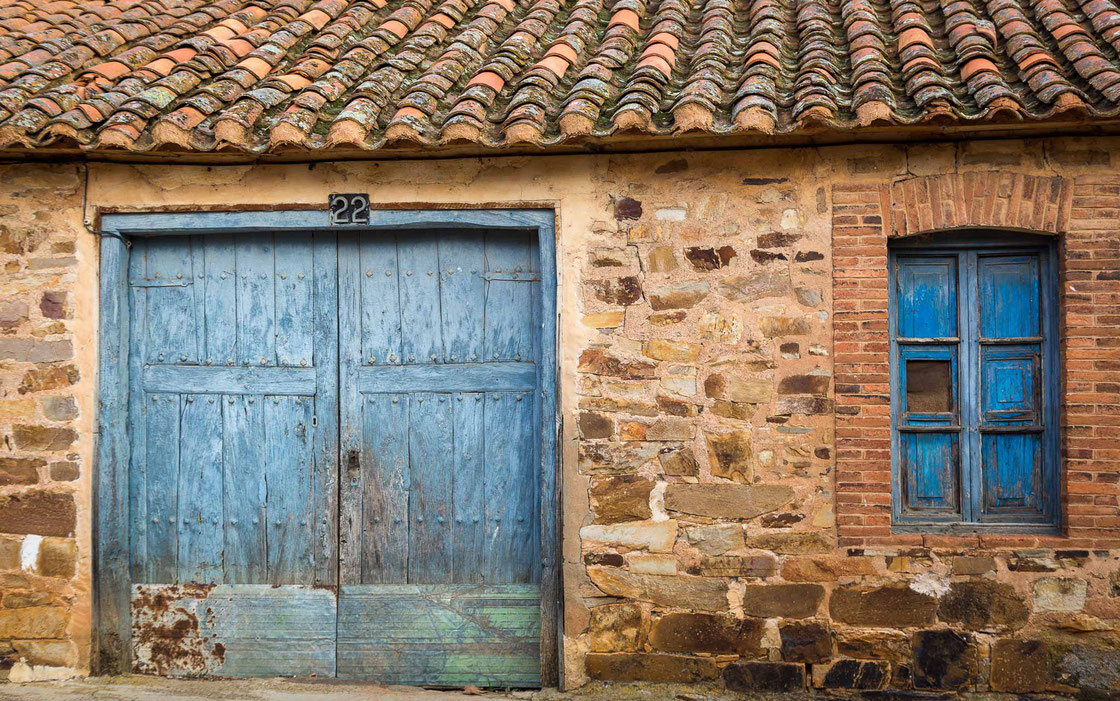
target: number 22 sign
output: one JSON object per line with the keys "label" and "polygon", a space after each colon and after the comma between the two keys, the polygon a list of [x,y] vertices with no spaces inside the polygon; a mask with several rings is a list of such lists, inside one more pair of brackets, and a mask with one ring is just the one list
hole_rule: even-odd
{"label": "number 22 sign", "polygon": [[355,193],[353,194],[330,194],[328,201],[329,207],[330,225],[335,226],[358,225],[369,225],[370,202],[368,194]]}

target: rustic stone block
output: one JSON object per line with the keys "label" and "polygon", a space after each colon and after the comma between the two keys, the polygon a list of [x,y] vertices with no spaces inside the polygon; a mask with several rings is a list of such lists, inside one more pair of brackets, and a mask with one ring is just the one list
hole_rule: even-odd
{"label": "rustic stone block", "polygon": [[720,400],[716,400],[710,408],[711,414],[720,417],[745,421],[750,419],[755,410],[755,405],[737,403]]}
{"label": "rustic stone block", "polygon": [[20,539],[0,537],[0,571],[20,569],[20,551],[22,542]]}
{"label": "rustic stone block", "polygon": [[838,654],[842,657],[883,660],[899,663],[909,663],[912,658],[911,637],[904,632],[891,630],[872,630],[841,628],[834,630]]}
{"label": "rustic stone block", "polygon": [[759,321],[759,327],[764,337],[771,338],[806,335],[811,332],[811,325],[808,319],[803,317],[765,317]]}
{"label": "rustic stone block", "polygon": [[717,434],[711,433],[707,435],[707,441],[712,475],[742,482],[749,482],[752,475],[750,462],[751,454],[749,433],[745,431],[736,431],[731,433]]}
{"label": "rustic stone block", "polygon": [[16,327],[28,319],[28,305],[23,300],[8,300],[4,301],[0,301],[0,329],[11,329]]}
{"label": "rustic stone block", "polygon": [[776,662],[748,661],[744,662],[734,662],[726,667],[722,673],[723,682],[729,690],[749,693],[768,692],[790,693],[804,690],[806,686],[806,670],[803,664]]}
{"label": "rustic stone block", "polygon": [[588,571],[591,581],[607,595],[644,601],[664,606],[677,607],[686,602],[689,608],[701,611],[724,611],[728,610],[727,584],[721,581],[684,575],[672,576],[642,575],[615,568],[601,567],[591,567]]}
{"label": "rustic stone block", "polygon": [[64,635],[69,616],[64,608],[48,606],[34,606],[14,609],[0,609],[0,639],[44,639],[59,638]]}
{"label": "rustic stone block", "polygon": [[777,561],[774,557],[767,555],[722,555],[702,558],[700,562],[688,568],[689,573],[709,577],[766,578],[774,575],[777,571],[778,566]]}
{"label": "rustic stone block", "polygon": [[13,425],[12,433],[16,446],[24,450],[43,451],[58,451],[68,449],[78,437],[73,429],[62,427],[30,425]]}
{"label": "rustic stone block", "polygon": [[1080,699],[1099,699],[1112,701],[1120,697],[1120,656],[1113,642],[1107,646],[1088,644],[1072,644],[1062,651],[1058,664],[1058,675],[1063,682],[1078,690]]}
{"label": "rustic stone block", "polygon": [[818,396],[791,395],[779,397],[776,403],[775,410],[777,414],[793,414],[816,415],[833,413],[834,400]]}
{"label": "rustic stone block", "polygon": [[33,458],[22,458],[0,457],[0,486],[33,484],[38,482],[38,469],[46,464],[44,460]]}
{"label": "rustic stone block", "polygon": [[951,559],[952,567],[952,573],[955,575],[982,575],[996,570],[996,564],[994,558],[985,556],[956,556]]}
{"label": "rustic stone block", "polygon": [[592,328],[601,329],[616,328],[622,325],[625,319],[625,312],[618,311],[616,312],[608,312],[589,314],[584,315],[581,320],[582,325]]}
{"label": "rustic stone block", "polygon": [[779,626],[782,656],[784,661],[816,664],[829,661],[832,657],[832,638],[827,622],[815,621],[782,621]]}
{"label": "rustic stone block", "polygon": [[933,597],[917,592],[905,585],[887,585],[876,588],[868,588],[856,586],[841,587],[833,591],[830,601],[830,615],[835,620],[854,625],[877,627],[899,627],[928,625],[933,623],[938,601]]}
{"label": "rustic stone block", "polygon": [[640,219],[643,213],[642,202],[629,197],[623,196],[614,200],[614,210],[615,218],[620,221],[625,220],[635,220]]}
{"label": "rustic stone block", "polygon": [[64,421],[76,418],[78,415],[78,406],[73,396],[49,396],[43,398],[41,402],[44,416],[49,420],[58,421]]}
{"label": "rustic stone block", "polygon": [[74,539],[45,538],[40,545],[38,561],[38,570],[40,575],[48,577],[57,577],[70,578],[75,575],[77,564],[77,547]]}
{"label": "rustic stone block", "polygon": [[1084,608],[1088,591],[1088,583],[1085,579],[1044,578],[1034,582],[1033,588],[1034,610],[1039,611],[1061,611],[1068,612],[1079,611]]}
{"label": "rustic stone block", "polygon": [[913,638],[914,660],[914,684],[916,688],[961,690],[968,686],[970,681],[977,673],[977,654],[970,635],[951,630],[928,630],[915,633]]}
{"label": "rustic stone block", "polygon": [[792,532],[765,533],[748,537],[747,542],[747,547],[772,551],[779,554],[806,554],[831,552],[836,545],[828,535],[815,531],[798,531]]}
{"label": "rustic stone block", "polygon": [[679,449],[665,449],[658,456],[662,471],[665,475],[678,476],[696,476],[699,472],[699,466],[690,447]]}
{"label": "rustic stone block", "polygon": [[677,262],[675,258],[673,247],[657,247],[650,250],[648,255],[649,269],[650,272],[659,273],[671,272],[677,268]]}
{"label": "rustic stone block", "polygon": [[843,659],[827,665],[814,665],[813,670],[813,678],[814,686],[829,689],[845,689],[872,690],[884,688],[890,680],[891,668],[889,662],[848,659]]}
{"label": "rustic stone block", "polygon": [[610,355],[602,349],[586,349],[581,354],[578,368],[579,372],[628,379],[651,379],[655,377],[656,365],[645,361],[624,361]]}
{"label": "rustic stone block", "polygon": [[581,399],[579,403],[581,408],[604,412],[615,412],[646,416],[657,416],[661,411],[656,404],[628,399],[611,397],[587,397]]}
{"label": "rustic stone block", "polygon": [[593,280],[586,282],[595,298],[605,303],[623,306],[629,306],[641,300],[642,296],[642,288],[640,280],[634,276],[624,276],[616,279]]}
{"label": "rustic stone block", "polygon": [[631,572],[643,574],[662,575],[678,575],[677,558],[672,554],[653,554],[634,551],[627,554],[625,558],[625,563]]}
{"label": "rustic stone block", "polygon": [[825,591],[819,584],[779,584],[746,585],[741,602],[745,615],[763,617],[807,618],[815,615],[824,599]]}
{"label": "rustic stone block", "polygon": [[76,509],[72,495],[40,491],[27,492],[0,496],[0,532],[16,534],[34,534],[46,536],[70,536],[75,528]]}
{"label": "rustic stone block", "polygon": [[42,363],[66,361],[73,357],[73,349],[72,344],[69,340],[55,341],[45,341],[11,338],[0,339],[0,360],[10,360],[19,362]]}
{"label": "rustic stone block", "polygon": [[711,526],[699,526],[689,527],[686,531],[686,536],[690,544],[706,556],[719,556],[732,551],[742,549],[746,543],[742,526],[738,524],[719,524]]}
{"label": "rustic stone block", "polygon": [[25,373],[18,389],[20,394],[25,394],[58,389],[68,387],[76,383],[80,377],[79,371],[72,365],[52,366],[32,369]]}
{"label": "rustic stone block", "polygon": [[697,324],[697,329],[701,337],[707,340],[731,344],[738,343],[743,336],[744,326],[742,319],[737,314],[727,314],[712,310],[704,313]]}
{"label": "rustic stone block", "polygon": [[792,286],[788,271],[765,271],[746,276],[733,276],[722,279],[717,285],[717,293],[733,302],[751,302],[770,297],[784,297],[789,295]]}
{"label": "rustic stone block", "polygon": [[723,246],[717,249],[708,247],[690,247],[685,249],[684,254],[694,269],[701,271],[710,271],[728,266],[737,255],[735,249],[730,246]]}
{"label": "rustic stone block", "polygon": [[647,291],[651,307],[655,311],[659,311],[691,308],[703,300],[710,292],[709,283],[700,281],[681,281],[672,283]]}
{"label": "rustic stone block", "polygon": [[784,485],[685,484],[668,484],[665,493],[665,506],[667,510],[718,519],[731,519],[748,520],[777,509],[792,500],[794,493],[791,487]]}
{"label": "rustic stone block", "polygon": [[1000,639],[995,642],[992,651],[990,681],[993,690],[1002,692],[1019,693],[1033,693],[1062,690],[1056,679],[1057,675],[1055,655],[1047,643],[1037,640]]}
{"label": "rustic stone block", "polygon": [[652,518],[652,513],[649,502],[650,495],[655,483],[648,478],[632,475],[625,475],[594,480],[589,491],[592,512],[595,516],[595,523],[609,524],[627,521],[639,521]]}
{"label": "rustic stone block", "polygon": [[658,444],[629,443],[597,443],[581,440],[579,448],[579,466],[581,471],[589,473],[612,472],[626,472],[633,471],[658,454],[660,448]]}
{"label": "rustic stone block", "polygon": [[580,529],[580,536],[587,543],[599,543],[614,546],[621,546],[630,548],[647,549],[652,552],[671,552],[676,538],[677,524],[673,519],[663,521],[635,521],[605,525],[593,525],[585,526]]}
{"label": "rustic stone block", "polygon": [[678,418],[660,418],[653,422],[646,431],[644,440],[659,441],[674,441],[689,440],[693,438],[696,430],[693,422]]}
{"label": "rustic stone block", "polygon": [[799,286],[794,289],[794,295],[798,302],[806,307],[816,308],[822,303],[823,299],[822,293],[817,289],[804,286]]}
{"label": "rustic stone block", "polygon": [[785,377],[779,382],[777,390],[779,394],[798,394],[827,395],[831,379],[830,375],[818,374],[800,374]]}
{"label": "rustic stone block", "polygon": [[686,612],[665,614],[655,619],[651,629],[649,641],[653,648],[659,651],[722,654],[732,654],[753,657],[763,654],[761,644],[765,626],[762,621],[738,619],[730,615]]}
{"label": "rustic stone block", "polygon": [[972,629],[984,629],[991,626],[1017,628],[1026,624],[1030,611],[1011,585],[990,580],[984,579],[952,582],[949,593],[940,599],[938,614],[940,619],[947,622],[958,623]]}
{"label": "rustic stone block", "polygon": [[659,653],[589,653],[586,659],[586,669],[589,677],[594,680],[623,682],[634,681],[641,681],[667,683],[693,683],[717,679],[718,671],[715,661],[711,658]]}
{"label": "rustic stone block", "polygon": [[586,439],[607,438],[612,438],[614,431],[613,421],[606,415],[590,412],[581,412],[579,416],[578,423],[581,437]]}
{"label": "rustic stone block", "polygon": [[45,318],[56,319],[68,318],[67,309],[67,293],[64,291],[46,291],[41,295],[39,307],[42,314]]}
{"label": "rustic stone block", "polygon": [[634,650],[638,648],[640,635],[643,628],[643,612],[639,606],[631,603],[618,603],[599,606],[590,609],[589,638],[590,649],[595,652],[610,652]]}
{"label": "rustic stone block", "polygon": [[769,232],[758,236],[757,243],[758,248],[778,248],[789,247],[804,237],[802,234],[785,232]]}
{"label": "rustic stone block", "polygon": [[643,354],[656,360],[680,362],[691,362],[698,358],[701,349],[701,345],[678,341],[674,341],[662,339],[654,339],[644,343]]}
{"label": "rustic stone block", "polygon": [[58,461],[50,464],[49,469],[49,475],[51,480],[61,482],[77,480],[80,476],[79,463],[71,461]]}
{"label": "rustic stone block", "polygon": [[29,664],[57,667],[74,667],[76,660],[76,650],[74,645],[71,641],[23,640],[12,643],[17,654]]}

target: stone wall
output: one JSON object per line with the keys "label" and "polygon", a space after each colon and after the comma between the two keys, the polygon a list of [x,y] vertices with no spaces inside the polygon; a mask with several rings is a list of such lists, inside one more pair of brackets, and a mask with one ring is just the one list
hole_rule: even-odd
{"label": "stone wall", "polygon": [[[382,205],[547,207],[557,211],[560,285],[564,683],[571,688],[593,680],[717,681],[734,688],[893,688],[1037,691],[1083,688],[1105,695],[1120,685],[1120,453],[1110,432],[1120,421],[1120,207],[1120,140],[1098,139],[688,153],[218,167],[90,164],[85,216],[92,222],[101,210],[322,205],[330,192],[366,190]],[[1025,228],[1060,235],[1063,266],[1063,500],[1067,520],[1061,537],[892,535],[890,527],[885,298],[887,238],[951,225]],[[18,273],[4,278],[29,310],[0,341],[4,397],[0,416],[5,458],[36,459],[35,484],[2,487],[4,495],[76,492],[79,564],[88,553],[88,494],[95,341],[94,275],[83,268],[82,246],[92,252],[93,238],[80,224],[78,170],[25,168],[3,197],[33,207],[27,188],[70,172],[75,190],[51,203],[49,241],[33,252],[5,252]],[[34,595],[70,601],[86,618],[57,633],[75,642],[66,663],[82,669],[88,656],[88,568],[71,580],[47,577],[17,557],[27,538],[17,534],[7,572]],[[43,390],[43,396],[75,395],[78,419],[47,412],[48,404],[19,391],[26,371],[76,365],[76,388]],[[32,366],[4,347],[5,339],[36,340],[36,329],[55,323],[75,355]],[[24,425],[77,431],[75,445],[44,457],[17,442]],[[77,240],[79,252],[66,278],[32,269],[52,247]],[[64,319],[48,322],[39,294],[65,292]],[[12,507],[0,507],[0,532],[10,529]],[[28,659],[25,675],[56,665]],[[974,210],[946,205],[980,198]],[[46,543],[59,536],[24,527]]]}

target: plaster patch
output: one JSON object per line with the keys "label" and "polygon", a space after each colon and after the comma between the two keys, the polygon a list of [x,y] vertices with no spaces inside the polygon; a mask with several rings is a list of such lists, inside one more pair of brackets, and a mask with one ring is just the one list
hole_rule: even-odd
{"label": "plaster patch", "polygon": [[20,562],[22,570],[30,572],[35,570],[37,565],[40,549],[43,537],[39,535],[28,535],[24,537],[20,550]]}
{"label": "plaster patch", "polygon": [[684,221],[688,212],[683,208],[663,208],[655,211],[655,216],[658,220],[665,221]]}
{"label": "plaster patch", "polygon": [[934,597],[938,599],[950,591],[950,584],[947,579],[943,576],[928,572],[920,575],[910,582],[910,588],[919,593]]}
{"label": "plaster patch", "polygon": [[669,520],[669,516],[664,506],[664,497],[667,483],[659,480],[651,491],[649,501],[652,514],[651,520],[656,521],[664,521]]}

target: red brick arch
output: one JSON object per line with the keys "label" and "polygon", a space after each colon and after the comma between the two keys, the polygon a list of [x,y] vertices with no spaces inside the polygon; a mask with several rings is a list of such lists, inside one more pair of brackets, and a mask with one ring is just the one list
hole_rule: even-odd
{"label": "red brick arch", "polygon": [[[1095,176],[1072,179],[994,171],[912,177],[890,183],[872,182],[838,185],[833,188],[834,363],[836,402],[836,511],[839,541],[842,546],[903,545],[1098,547],[1120,547],[1117,485],[1120,480],[1120,453],[1105,439],[1116,431],[1118,390],[1107,379],[1111,370],[1119,369],[1120,317],[1114,310],[1120,297],[1120,176]],[[1063,235],[1059,273],[1065,287],[1062,302],[1062,436],[1064,537],[999,535],[943,536],[935,534],[891,534],[891,483],[887,258],[889,238],[963,228],[991,228]]]}

